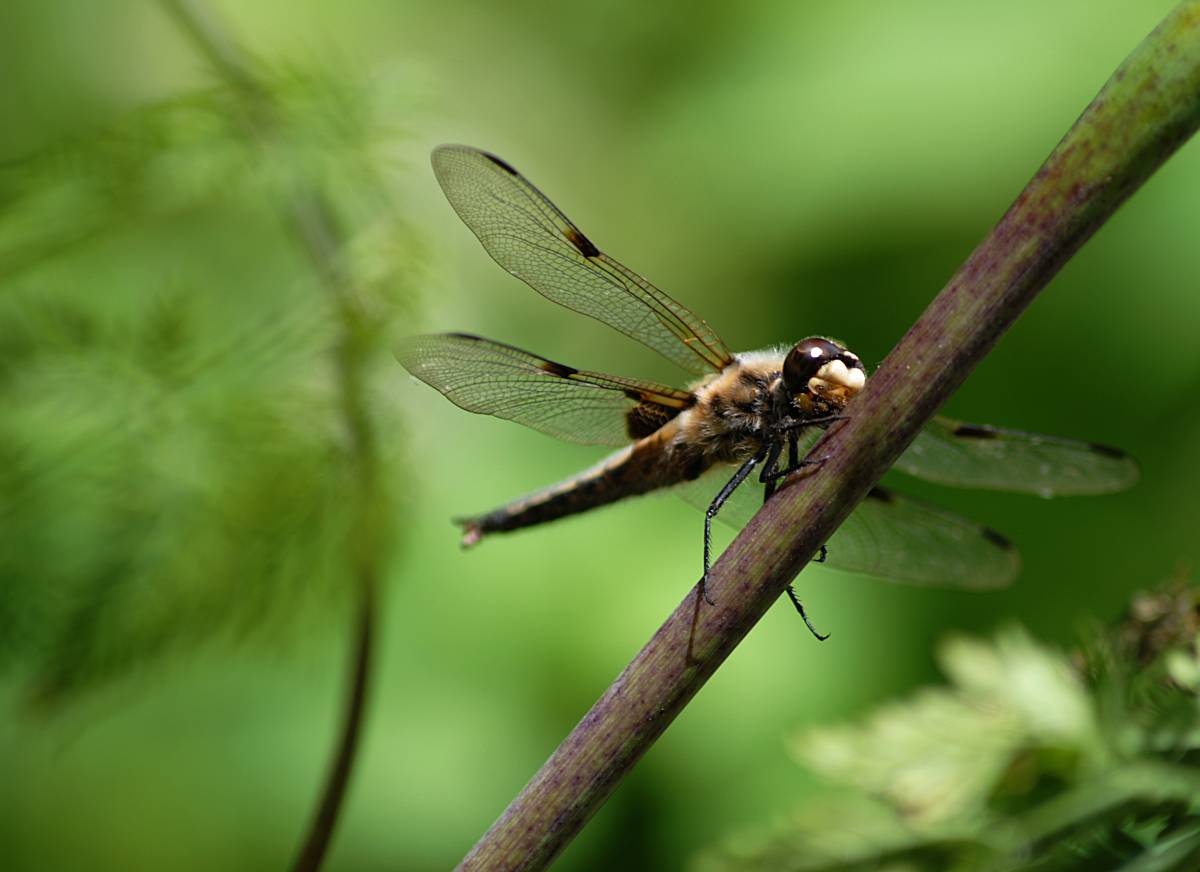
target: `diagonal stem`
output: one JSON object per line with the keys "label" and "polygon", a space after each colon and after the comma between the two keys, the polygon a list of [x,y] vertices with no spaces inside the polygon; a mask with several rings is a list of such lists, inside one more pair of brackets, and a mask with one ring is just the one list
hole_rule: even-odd
{"label": "diagonal stem", "polygon": [[695,592],[683,601],[461,863],[460,870],[536,870],[550,864],[830,535],[1064,263],[1200,124],[1200,0],[1185,0],[1150,34],[1118,69],[1007,212],[894,349],[848,410],[849,420],[824,437],[818,450],[826,458],[819,472],[783,490],[762,509],[725,552],[711,572],[709,586],[717,606],[698,605]]}

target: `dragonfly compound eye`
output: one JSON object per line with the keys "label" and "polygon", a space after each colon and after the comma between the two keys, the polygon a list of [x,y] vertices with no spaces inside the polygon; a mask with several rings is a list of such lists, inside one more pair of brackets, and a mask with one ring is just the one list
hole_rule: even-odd
{"label": "dragonfly compound eye", "polygon": [[783,365],[783,378],[786,389],[793,395],[810,390],[810,380],[819,375],[824,379],[855,390],[861,387],[865,377],[857,357],[835,342],[819,337],[810,337],[798,343],[788,354]]}

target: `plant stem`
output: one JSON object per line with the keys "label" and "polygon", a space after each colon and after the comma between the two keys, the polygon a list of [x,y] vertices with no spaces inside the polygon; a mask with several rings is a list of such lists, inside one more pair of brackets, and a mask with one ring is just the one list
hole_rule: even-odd
{"label": "plant stem", "polygon": [[[349,680],[336,747],[318,805],[292,869],[302,872],[319,869],[327,853],[341,811],[360,742],[374,651],[380,581],[387,548],[378,472],[379,458],[363,385],[371,321],[362,310],[355,281],[345,267],[342,253],[346,239],[332,204],[317,184],[306,182],[292,187],[283,213],[290,228],[337,308],[342,327],[334,358],[342,418],[349,442],[348,459],[354,475],[357,497],[352,537],[347,547],[357,594]],[[253,60],[203,0],[163,0],[164,5],[222,78],[243,96],[247,133],[268,149],[274,123],[272,99],[257,77]]]}
{"label": "plant stem", "polygon": [[361,734],[374,647],[376,605],[374,587],[364,585],[360,600],[353,644],[354,656],[351,666],[349,688],[345,702],[343,720],[333,760],[330,766],[317,808],[309,827],[304,843],[297,855],[292,868],[298,872],[310,872],[321,867],[331,841],[352,771]]}
{"label": "plant stem", "polygon": [[980,244],[891,353],[849,408],[849,419],[830,430],[813,451],[825,460],[817,472],[780,491],[751,521],[716,563],[708,585],[716,607],[701,603],[694,588],[461,863],[460,870],[535,870],[549,865],[825,541],[1061,266],[1200,124],[1200,0],[1180,4],[1117,70],[990,234]]}

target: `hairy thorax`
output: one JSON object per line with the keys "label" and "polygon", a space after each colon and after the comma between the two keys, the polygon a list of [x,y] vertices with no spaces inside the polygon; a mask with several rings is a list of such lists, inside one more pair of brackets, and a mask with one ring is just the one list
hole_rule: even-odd
{"label": "hairy thorax", "polygon": [[771,414],[771,391],[780,379],[783,354],[774,352],[757,352],[739,356],[736,361],[721,372],[693,387],[696,398],[695,405],[680,415],[678,440],[699,449],[711,463],[739,462],[754,454],[762,444]]}

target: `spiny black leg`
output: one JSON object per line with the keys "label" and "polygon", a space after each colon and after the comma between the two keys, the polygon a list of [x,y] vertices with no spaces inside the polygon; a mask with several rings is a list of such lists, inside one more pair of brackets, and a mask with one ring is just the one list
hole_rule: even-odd
{"label": "spiny black leg", "polygon": [[821,545],[820,548],[819,554],[816,558],[812,558],[813,562],[820,563],[825,563],[828,551],[826,545]]}
{"label": "spiny black leg", "polygon": [[[811,461],[799,459],[799,430],[804,426],[841,420],[845,416],[829,416],[829,417],[786,427],[788,442],[788,454],[786,467],[780,471],[775,469],[781,446],[777,443],[772,446],[772,451],[760,475],[760,479],[766,486],[764,502],[775,492],[778,481],[790,475],[805,466],[818,465],[824,462],[824,458]],[[793,586],[789,584],[786,589],[790,599],[812,635],[819,641],[824,641],[829,638],[829,634],[822,635],[815,629],[795,591]],[[814,562],[824,563],[827,553],[827,549],[823,544]]]}
{"label": "spiny black leg", "polygon": [[790,599],[812,634],[818,641],[824,641],[829,638],[829,634],[820,634],[815,628],[808,617],[803,606],[798,597],[792,585],[789,584],[786,590]]}
{"label": "spiny black leg", "polygon": [[741,465],[734,475],[722,488],[706,511],[704,531],[704,570],[700,585],[700,591],[706,601],[711,605],[715,604],[707,595],[706,586],[710,565],[711,543],[711,528],[712,522],[723,504],[742,482],[747,478],[752,470],[766,455],[769,448],[765,447]]}
{"label": "spiny black leg", "polygon": [[849,420],[849,416],[838,414],[833,414],[807,420],[807,424],[825,425],[844,420]]}
{"label": "spiny black leg", "polygon": [[812,426],[821,426],[844,420],[849,420],[848,416],[835,414],[814,418],[806,418],[789,419],[777,425],[779,429],[791,432],[800,430]]}
{"label": "spiny black leg", "polygon": [[770,497],[776,489],[778,482],[804,467],[819,465],[825,461],[824,457],[815,460],[801,459],[799,453],[799,431],[813,425],[820,425],[848,419],[845,415],[830,415],[818,418],[805,420],[789,420],[776,426],[777,433],[787,433],[788,443],[788,456],[786,466],[782,469],[775,469],[773,464],[768,464],[760,475],[760,482],[766,485],[766,498]]}
{"label": "spiny black leg", "polygon": [[813,460],[801,460],[795,468],[786,468],[778,470],[772,473],[769,479],[764,480],[765,484],[775,485],[779,481],[789,476],[799,469],[810,466],[818,466],[825,462],[825,457]]}
{"label": "spiny black leg", "polygon": [[776,488],[776,468],[781,450],[781,444],[777,442],[770,445],[764,465],[760,473],[759,482],[765,484],[764,503],[772,496]]}

